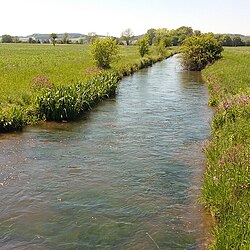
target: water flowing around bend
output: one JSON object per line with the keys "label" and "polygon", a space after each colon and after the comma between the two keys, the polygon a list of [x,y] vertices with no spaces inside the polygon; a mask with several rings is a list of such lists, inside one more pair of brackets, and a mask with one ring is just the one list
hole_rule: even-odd
{"label": "water flowing around bend", "polygon": [[202,143],[209,135],[209,120],[212,113],[207,106],[208,93],[206,85],[202,84],[199,73],[190,73],[181,70],[178,57],[173,57],[122,80],[117,97],[104,102],[88,114],[86,118],[78,122],[65,124],[49,123],[33,128],[28,128],[22,133],[17,133],[0,136],[0,193],[0,248],[7,249],[157,249],[157,245],[162,249],[201,249],[206,235],[206,218],[196,200],[199,193],[201,177],[204,170],[204,157],[200,151]]}

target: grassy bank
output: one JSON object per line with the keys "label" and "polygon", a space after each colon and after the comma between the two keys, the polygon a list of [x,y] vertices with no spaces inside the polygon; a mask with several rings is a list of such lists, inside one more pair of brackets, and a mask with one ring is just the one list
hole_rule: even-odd
{"label": "grassy bank", "polygon": [[223,58],[203,71],[203,75],[209,84],[210,96],[210,104],[215,106],[216,111],[212,123],[212,138],[206,150],[207,156],[207,170],[204,178],[203,195],[203,200],[205,205],[217,219],[218,223],[214,230],[215,239],[212,248],[215,249],[249,249],[250,243],[250,69],[250,48],[245,47],[243,48],[226,48],[223,54]]}
{"label": "grassy bank", "polygon": [[[92,59],[89,46],[85,45],[59,45],[55,46],[45,45],[19,44],[0,44],[0,132],[6,132],[22,128],[27,124],[35,122],[41,119],[70,120],[75,118],[112,93],[113,94],[119,80],[122,76],[128,75],[144,67],[146,67],[171,55],[174,51],[169,49],[163,57],[158,56],[156,50],[152,47],[148,57],[141,58],[135,46],[124,46],[120,47],[120,59],[111,65],[111,69],[107,71],[102,71],[96,67]],[[104,85],[100,83],[104,78],[106,82]],[[97,84],[98,87],[94,87],[93,84]],[[45,107],[46,103],[51,106]],[[78,94],[73,92],[78,90]],[[62,109],[61,113],[57,111]],[[106,89],[110,87],[110,91]],[[76,101],[77,105],[73,105]]]}

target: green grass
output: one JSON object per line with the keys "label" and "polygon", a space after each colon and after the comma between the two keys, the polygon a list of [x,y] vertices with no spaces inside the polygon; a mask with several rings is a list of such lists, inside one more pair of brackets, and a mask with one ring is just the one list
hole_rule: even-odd
{"label": "green grass", "polygon": [[206,149],[207,157],[207,168],[204,179],[203,192],[203,200],[205,205],[217,219],[218,223],[214,230],[215,239],[211,247],[214,249],[249,249],[250,243],[250,143],[250,59],[250,47],[243,47],[241,48],[226,48],[223,54],[223,58],[203,71],[203,75],[209,83],[210,95],[210,103],[216,106],[215,114],[212,123],[212,138],[209,145]]}
{"label": "green grass", "polygon": [[[0,44],[0,132],[4,132],[22,128],[26,123],[30,123],[38,120],[42,118],[43,114],[39,113],[39,107],[37,107],[37,95],[39,95],[41,86],[48,86],[62,90],[63,86],[71,92],[67,86],[75,86],[80,83],[91,82],[91,79],[101,70],[96,67],[91,55],[89,45],[55,45],[57,46],[34,44]],[[119,60],[113,63],[107,72],[114,72],[119,75],[119,78],[125,75],[128,75],[142,68],[171,55],[176,51],[169,49],[163,57],[157,55],[156,48],[151,48],[150,56],[143,58],[140,57],[137,46],[120,46],[120,56]],[[101,89],[99,93],[104,93]]]}
{"label": "green grass", "polygon": [[[85,45],[59,45],[55,46],[47,45],[17,44],[0,44],[0,98],[1,104],[22,101],[22,97],[32,94],[31,83],[33,78],[40,76],[46,76],[55,86],[72,84],[73,82],[80,81],[85,81],[89,73],[87,69],[95,67],[94,62],[91,57],[89,46]],[[139,59],[139,55],[134,47],[125,47],[121,49],[121,62],[127,61],[132,63]]]}

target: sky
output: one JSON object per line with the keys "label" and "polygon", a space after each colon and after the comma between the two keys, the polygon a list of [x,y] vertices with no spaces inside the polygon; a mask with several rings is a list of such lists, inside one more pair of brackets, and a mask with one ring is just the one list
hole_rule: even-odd
{"label": "sky", "polygon": [[125,0],[121,1],[109,0],[0,0],[0,35],[8,34],[14,36],[26,36],[35,33],[77,33],[86,34],[93,32],[102,35],[120,36],[123,31],[130,28],[136,36],[144,33],[151,28],[160,28],[175,29],[181,26],[187,26],[191,27],[195,30],[200,30],[201,32],[226,33],[250,35],[250,0],[149,0]]}

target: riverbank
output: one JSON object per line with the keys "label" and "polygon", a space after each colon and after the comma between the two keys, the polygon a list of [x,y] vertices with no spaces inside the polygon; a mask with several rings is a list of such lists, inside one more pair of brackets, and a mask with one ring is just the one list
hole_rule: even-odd
{"label": "riverbank", "polygon": [[117,96],[100,103],[90,112],[84,113],[84,118],[73,122],[62,123],[54,122],[42,122],[34,126],[27,126],[22,133],[13,133],[1,135],[0,146],[0,160],[1,172],[0,179],[2,194],[0,199],[1,207],[0,248],[55,249],[135,249],[156,249],[155,242],[162,249],[202,249],[209,233],[209,227],[207,217],[197,200],[200,194],[201,178],[204,171],[205,156],[200,150],[202,143],[210,134],[209,121],[212,115],[211,108],[207,106],[208,98],[207,87],[202,80],[200,72],[190,72],[181,70],[179,56],[174,56],[121,80]]}
{"label": "riverbank", "polygon": [[[1,44],[0,49],[0,57],[2,65],[0,72],[1,89],[0,100],[1,104],[0,113],[0,132],[8,132],[20,129],[28,124],[31,124],[43,119],[54,120],[72,120],[95,105],[103,99],[114,94],[119,81],[124,76],[129,75],[142,68],[147,67],[176,53],[176,49],[168,49],[163,56],[158,56],[156,50],[152,47],[149,56],[141,58],[135,46],[122,46],[120,60],[113,64],[107,72],[95,67],[88,46],[72,45],[51,46],[45,45],[15,44]],[[98,83],[97,86],[92,86]]]}
{"label": "riverbank", "polygon": [[250,119],[250,74],[249,70],[250,66],[250,48],[226,48],[223,54],[223,58],[204,70],[203,75],[209,85],[210,97],[209,103],[216,108],[215,114],[212,121],[212,138],[206,150],[207,160],[207,168],[204,179],[203,192],[203,200],[205,205],[216,219],[219,223],[215,226],[214,233],[215,239],[212,245],[212,249],[249,249],[250,243],[250,168],[250,129],[249,125]]}

